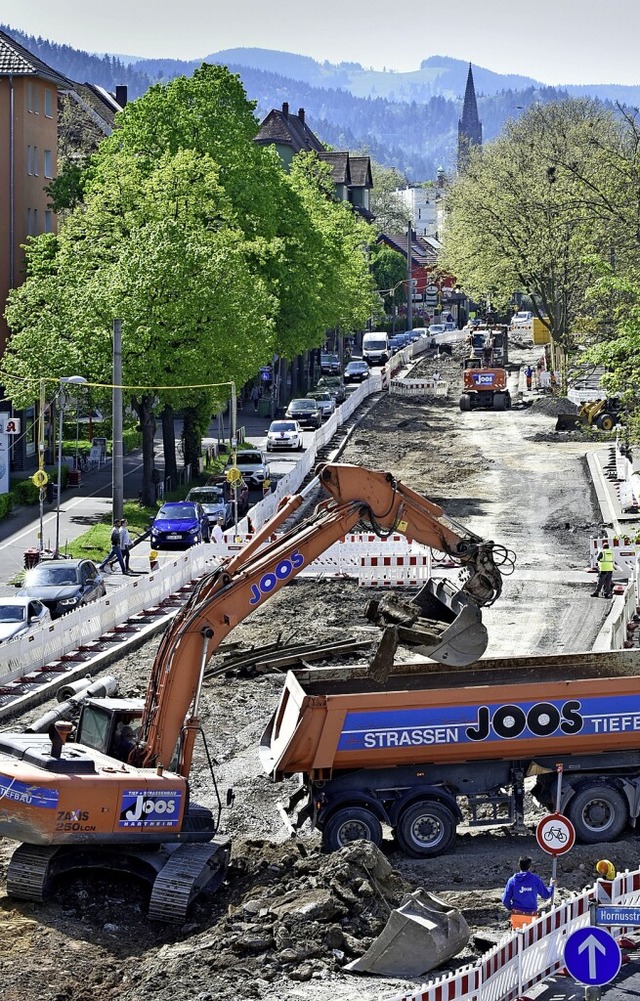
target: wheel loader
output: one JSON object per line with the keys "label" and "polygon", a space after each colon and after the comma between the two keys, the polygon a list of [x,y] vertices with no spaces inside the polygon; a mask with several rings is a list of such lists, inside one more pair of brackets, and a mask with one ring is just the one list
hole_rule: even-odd
{"label": "wheel loader", "polygon": [[560,431],[569,431],[584,427],[595,427],[598,431],[610,432],[620,420],[620,410],[618,398],[602,398],[597,400],[583,402],[575,414],[563,413],[558,415],[555,430]]}

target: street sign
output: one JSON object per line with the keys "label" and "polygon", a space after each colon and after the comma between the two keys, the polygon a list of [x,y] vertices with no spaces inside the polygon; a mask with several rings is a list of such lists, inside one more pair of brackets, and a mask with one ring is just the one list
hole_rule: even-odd
{"label": "street sign", "polygon": [[576,834],[574,826],[568,818],[559,813],[546,815],[539,823],[536,829],[536,838],[539,846],[544,852],[556,856],[566,853],[574,846]]}
{"label": "street sign", "polygon": [[621,966],[621,950],[614,938],[604,929],[593,926],[588,926],[572,933],[566,940],[564,952],[564,962],[568,972],[577,982],[587,986],[595,986],[607,984],[615,978]]}
{"label": "street sign", "polygon": [[625,927],[640,926],[640,907],[617,905],[602,905],[596,907],[596,924],[606,926]]}
{"label": "street sign", "polygon": [[425,286],[424,292],[427,295],[433,296],[437,297],[438,293],[438,286],[434,284],[429,284]]}

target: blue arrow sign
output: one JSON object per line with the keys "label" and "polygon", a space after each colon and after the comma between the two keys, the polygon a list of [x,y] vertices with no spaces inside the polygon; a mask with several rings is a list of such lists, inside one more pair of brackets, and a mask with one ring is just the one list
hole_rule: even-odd
{"label": "blue arrow sign", "polygon": [[565,942],[564,959],[565,965],[569,973],[576,981],[587,986],[603,985],[610,982],[616,977],[621,965],[621,951],[615,939],[604,929],[593,926],[588,926],[572,933]]}
{"label": "blue arrow sign", "polygon": [[596,925],[623,927],[640,926],[640,907],[613,905],[603,905],[596,907]]}

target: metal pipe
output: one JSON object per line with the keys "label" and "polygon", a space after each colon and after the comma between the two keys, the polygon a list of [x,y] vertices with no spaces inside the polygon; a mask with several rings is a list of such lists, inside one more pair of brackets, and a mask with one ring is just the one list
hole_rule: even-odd
{"label": "metal pipe", "polygon": [[77,715],[83,702],[88,698],[92,697],[99,698],[113,696],[118,692],[118,680],[112,676],[106,676],[89,685],[77,694],[60,703],[53,709],[36,720],[27,727],[24,732],[31,733],[39,733],[48,732],[50,726],[58,720],[71,716]]}
{"label": "metal pipe", "polygon": [[58,398],[59,408],[59,433],[58,448],[57,471],[57,494],[56,517],[56,528],[54,557],[58,559],[59,553],[60,529],[60,521],[61,483],[62,476],[61,472],[62,466],[62,448],[63,426],[63,420],[65,400],[64,394],[61,387]]}
{"label": "metal pipe", "polygon": [[113,324],[113,377],[112,400],[112,504],[114,521],[123,518],[124,493],[123,448],[123,421],[122,354],[122,323],[121,319],[114,319]]}

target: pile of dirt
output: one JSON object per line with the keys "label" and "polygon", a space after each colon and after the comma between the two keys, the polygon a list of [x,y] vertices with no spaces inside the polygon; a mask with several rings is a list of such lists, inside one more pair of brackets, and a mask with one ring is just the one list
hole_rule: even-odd
{"label": "pile of dirt", "polygon": [[550,395],[546,395],[535,399],[531,405],[532,412],[536,415],[541,414],[556,417],[560,414],[577,414],[578,408],[572,401],[563,396]]}

